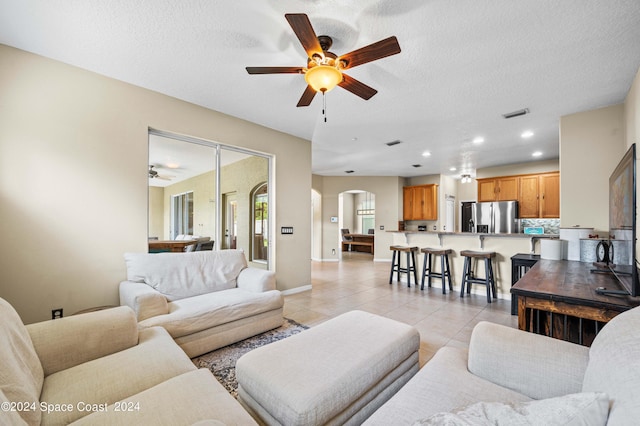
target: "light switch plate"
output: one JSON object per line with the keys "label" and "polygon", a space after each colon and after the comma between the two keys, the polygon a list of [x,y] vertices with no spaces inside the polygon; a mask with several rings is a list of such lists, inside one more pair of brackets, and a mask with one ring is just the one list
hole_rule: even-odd
{"label": "light switch plate", "polygon": [[292,227],[286,226],[288,227],[281,227],[281,234],[293,234],[293,227]]}

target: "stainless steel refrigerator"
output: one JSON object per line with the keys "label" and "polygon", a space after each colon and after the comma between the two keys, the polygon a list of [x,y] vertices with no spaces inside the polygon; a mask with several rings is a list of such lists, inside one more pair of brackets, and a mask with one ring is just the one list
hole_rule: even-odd
{"label": "stainless steel refrigerator", "polygon": [[481,233],[520,233],[520,222],[518,218],[518,201],[500,201],[498,202],[484,202],[476,203],[472,206],[475,228],[476,232]]}

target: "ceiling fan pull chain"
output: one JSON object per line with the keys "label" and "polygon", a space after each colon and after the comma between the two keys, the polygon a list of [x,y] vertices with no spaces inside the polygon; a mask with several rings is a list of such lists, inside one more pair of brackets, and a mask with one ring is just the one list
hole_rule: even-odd
{"label": "ceiling fan pull chain", "polygon": [[322,112],[324,117],[324,121],[325,123],[327,122],[326,111],[326,98],[325,93],[326,95],[326,90],[322,90],[323,100],[323,107]]}

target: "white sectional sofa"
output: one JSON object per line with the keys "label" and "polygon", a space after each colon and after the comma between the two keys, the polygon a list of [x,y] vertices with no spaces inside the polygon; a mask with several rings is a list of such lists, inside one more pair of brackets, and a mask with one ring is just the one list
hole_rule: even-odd
{"label": "white sectional sofa", "polygon": [[209,424],[248,425],[256,424],[241,406],[206,369],[198,369],[162,327],[147,328],[139,331],[134,313],[127,307],[118,307],[25,326],[11,305],[0,298],[0,425],[117,425],[191,425],[198,422]]}
{"label": "white sectional sofa", "polygon": [[284,298],[276,288],[275,274],[270,271],[248,267],[244,253],[240,250],[224,250],[181,253],[126,253],[127,280],[120,284],[120,304],[128,306],[134,310],[141,329],[158,326],[165,328],[183,350],[191,358],[277,327],[282,326]]}
{"label": "white sectional sofa", "polygon": [[589,348],[559,340],[491,323],[481,322],[474,328],[468,351],[452,347],[444,347],[402,388],[363,424],[368,426],[407,425],[517,424],[552,425],[636,425],[640,418],[640,306],[621,314],[604,326]]}

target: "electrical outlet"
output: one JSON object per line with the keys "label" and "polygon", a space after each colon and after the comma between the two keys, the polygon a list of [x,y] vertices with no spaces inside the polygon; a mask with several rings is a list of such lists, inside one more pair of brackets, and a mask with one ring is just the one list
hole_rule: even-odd
{"label": "electrical outlet", "polygon": [[51,311],[53,320],[58,319],[63,317],[63,308],[57,308],[59,309],[54,309]]}
{"label": "electrical outlet", "polygon": [[336,250],[334,249],[332,249],[332,255],[335,255],[336,254]]}

